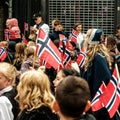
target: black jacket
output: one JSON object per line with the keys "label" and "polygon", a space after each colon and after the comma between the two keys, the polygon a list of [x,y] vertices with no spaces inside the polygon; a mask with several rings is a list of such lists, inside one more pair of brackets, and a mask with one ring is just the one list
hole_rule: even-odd
{"label": "black jacket", "polygon": [[19,116],[18,116],[17,120],[58,120],[58,116],[56,114],[52,113],[51,109],[49,107],[43,106],[39,108],[30,112],[26,111],[28,110],[23,110]]}
{"label": "black jacket", "polygon": [[80,120],[96,120],[96,118],[91,114],[86,114],[79,119]]}
{"label": "black jacket", "polygon": [[13,88],[11,91],[7,92],[4,93],[3,96],[6,96],[10,101],[13,107],[12,110],[14,116],[14,120],[16,120],[17,117],[19,113],[19,106],[18,102],[14,99],[17,94],[16,88]]}

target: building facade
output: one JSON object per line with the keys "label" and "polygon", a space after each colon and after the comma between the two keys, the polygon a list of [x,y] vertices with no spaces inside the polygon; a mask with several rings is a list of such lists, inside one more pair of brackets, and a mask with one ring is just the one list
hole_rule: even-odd
{"label": "building facade", "polygon": [[70,33],[73,26],[76,22],[80,22],[83,23],[84,27],[84,32],[88,31],[86,30],[92,27],[97,28],[103,29],[105,34],[105,35],[110,34],[114,34],[115,32],[116,25],[120,23],[120,0],[1,0],[0,3],[0,40],[4,39],[3,38],[3,30],[5,27],[5,22],[8,17],[14,17],[18,19],[20,28],[22,33],[24,32],[24,22],[28,23],[29,25],[30,26],[34,24],[34,22],[32,19],[32,15],[37,12],[41,11],[42,14],[45,22],[50,26],[51,26],[51,23],[52,19],[57,18],[62,21],[64,27],[66,32]]}

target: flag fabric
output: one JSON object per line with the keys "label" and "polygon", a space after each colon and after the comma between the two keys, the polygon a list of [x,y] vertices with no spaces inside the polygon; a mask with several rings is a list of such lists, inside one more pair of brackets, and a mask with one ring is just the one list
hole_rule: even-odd
{"label": "flag fabric", "polygon": [[4,47],[0,47],[0,61],[2,61],[7,57],[7,53]]}
{"label": "flag fabric", "polygon": [[24,22],[24,31],[28,31],[28,27],[29,29],[28,24],[28,23]]}
{"label": "flag fabric", "polygon": [[72,34],[71,32],[70,40],[74,42],[75,44],[77,41],[78,32],[76,30],[72,29]]}
{"label": "flag fabric", "polygon": [[69,47],[69,42],[66,37],[62,34],[59,35],[60,40],[59,47],[59,51],[61,52],[61,56],[63,67],[70,68],[71,66],[71,59]]}
{"label": "flag fabric", "polygon": [[[92,101],[92,110],[95,111],[96,111],[102,108],[103,107],[105,107],[107,110],[109,114],[110,118],[112,118],[115,114],[117,111],[120,104],[120,85],[118,80],[119,78],[117,70],[117,68],[115,67],[111,78],[110,81],[106,87],[105,84],[102,84],[100,87]],[[102,86],[105,86],[103,87],[102,88],[101,90],[101,87]],[[102,92],[99,92],[100,91]]]}
{"label": "flag fabric", "polygon": [[107,86],[107,90],[106,88],[104,92],[101,96],[101,100],[108,112],[111,119],[113,117],[117,111],[120,104],[120,87],[118,79],[119,79],[118,76],[117,69],[115,66],[112,77],[110,81]]}
{"label": "flag fabric", "polygon": [[40,61],[40,65],[43,66],[45,66],[47,68],[51,68],[51,64],[50,66],[47,62],[46,64],[46,60],[42,59]]}
{"label": "flag fabric", "polygon": [[85,63],[85,59],[86,55],[84,49],[81,49],[80,53],[78,54],[77,59],[76,61],[79,67],[82,68],[83,68],[83,67]]}
{"label": "flag fabric", "polygon": [[22,35],[22,42],[25,42],[23,43],[28,44],[28,41],[25,37],[23,33]]}
{"label": "flag fabric", "polygon": [[40,29],[39,30],[39,31],[37,39],[36,50],[36,54],[40,59],[41,60],[45,60],[46,62],[47,63],[53,67],[54,69],[58,69],[61,64],[62,66],[61,59],[61,55],[58,49],[50,39],[46,33],[44,32],[42,28]]}
{"label": "flag fabric", "polygon": [[103,93],[106,88],[106,85],[103,83],[102,83],[95,95],[95,96],[92,100],[92,105],[91,103],[92,109],[93,111],[97,111],[102,108],[103,108],[103,105],[101,99],[100,101],[100,97]]}
{"label": "flag fabric", "polygon": [[[62,65],[63,65],[63,67],[65,67],[65,68],[71,68],[71,63],[72,61],[71,61],[70,51],[67,48],[65,48],[65,51],[64,51],[64,48],[62,47],[59,48],[60,51],[61,52]],[[63,51],[64,51],[64,52]]]}

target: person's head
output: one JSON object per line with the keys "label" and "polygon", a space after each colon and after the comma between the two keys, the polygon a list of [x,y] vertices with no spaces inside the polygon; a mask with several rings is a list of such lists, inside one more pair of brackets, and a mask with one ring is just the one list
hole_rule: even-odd
{"label": "person's head", "polygon": [[8,49],[8,41],[4,40],[6,41],[1,41],[0,43],[0,47],[2,47],[2,46],[6,49]]}
{"label": "person's head", "polygon": [[108,50],[111,51],[111,50],[114,51],[116,47],[117,42],[114,36],[112,35],[108,35],[105,40],[105,44]]}
{"label": "person's head", "polygon": [[56,31],[62,31],[63,30],[63,26],[61,21],[57,20],[54,22],[54,27]]}
{"label": "person's head", "polygon": [[116,34],[120,36],[120,24],[118,24],[116,28]]}
{"label": "person's head", "polygon": [[25,54],[26,58],[33,58],[35,55],[35,50],[36,50],[35,46],[27,46],[25,50]]}
{"label": "person's head", "polygon": [[16,68],[12,65],[6,62],[1,62],[0,65],[0,90],[1,90],[9,86],[14,86],[15,84],[15,80],[16,78],[17,72]]}
{"label": "person's head", "polygon": [[89,29],[87,32],[85,40],[84,46],[86,50],[86,59],[84,68],[87,69],[91,62],[91,61],[95,55],[97,53],[101,53],[105,56],[108,63],[109,67],[111,67],[110,56],[108,50],[104,44],[103,43],[103,31],[99,29]]}
{"label": "person's head", "polygon": [[29,41],[27,45],[28,46],[36,46],[36,43],[33,41]]}
{"label": "person's head", "polygon": [[51,25],[53,29],[55,28],[54,24],[56,20],[57,20],[59,19],[55,18],[51,21]]}
{"label": "person's head", "polygon": [[11,18],[8,18],[6,21],[6,27],[8,30],[11,26]]}
{"label": "person's head", "polygon": [[10,21],[10,28],[14,27],[18,27],[18,19],[16,18],[11,18]]}
{"label": "person's head", "polygon": [[41,13],[36,13],[33,15],[33,19],[36,24],[40,24],[43,20]]}
{"label": "person's head", "polygon": [[86,81],[82,78],[75,76],[68,76],[66,77],[61,81],[56,89],[55,95],[56,101],[54,103],[53,107],[55,111],[60,117],[61,119],[61,116],[65,118],[73,118],[73,120],[76,119],[74,120],[80,119],[81,116],[90,109],[90,92],[89,87]]}
{"label": "person's head", "polygon": [[83,28],[83,24],[81,23],[76,23],[73,28],[75,30],[79,33],[82,32]]}
{"label": "person's head", "polygon": [[[24,60],[25,54],[25,48],[28,46],[24,43],[17,43],[15,47],[15,56],[16,60],[17,58],[22,60],[23,58]],[[22,61],[21,60],[21,62],[22,62]]]}
{"label": "person's head", "polygon": [[34,70],[30,70],[25,72],[21,75],[20,80],[20,81],[17,88],[18,92],[18,96],[17,94],[16,99],[18,98],[19,100],[20,108],[21,110],[26,109],[28,110],[26,111],[30,111],[38,108],[44,105],[50,107],[50,108],[52,107],[52,103],[54,99],[54,97],[51,93],[50,87],[50,83],[48,78],[46,74],[41,71]]}
{"label": "person's head", "polygon": [[57,74],[55,80],[53,82],[55,88],[56,90],[56,88],[63,79],[65,77],[69,75],[77,76],[81,76],[79,75],[81,74],[74,69],[70,68],[63,68],[61,69],[57,72]]}

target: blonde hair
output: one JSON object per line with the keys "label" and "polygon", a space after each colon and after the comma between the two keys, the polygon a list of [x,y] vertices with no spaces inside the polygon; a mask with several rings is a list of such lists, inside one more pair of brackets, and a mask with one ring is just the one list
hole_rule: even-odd
{"label": "blonde hair", "polygon": [[[20,108],[21,110],[26,109],[28,110],[26,111],[31,111],[40,107],[43,105],[52,108],[52,103],[54,99],[54,97],[51,92],[50,87],[50,83],[48,78],[47,75],[42,72],[35,70],[30,70],[22,74],[20,78],[20,82],[18,86],[18,93],[17,97],[19,98]],[[19,91],[22,91],[22,94],[19,94]]]}
{"label": "blonde hair", "polygon": [[0,73],[2,73],[7,79],[11,80],[11,85],[13,85],[14,86],[17,73],[17,71],[15,67],[13,65],[6,62],[0,62]]}
{"label": "blonde hair", "polygon": [[34,58],[32,57],[35,56],[35,50],[36,50],[35,46],[27,46],[25,50],[25,53],[26,59],[30,57]]}
{"label": "blonde hair", "polygon": [[1,41],[0,43],[0,47],[2,47],[2,44],[6,50],[7,48],[8,50],[8,41]]}
{"label": "blonde hair", "polygon": [[109,68],[111,68],[111,61],[110,56],[108,50],[103,43],[97,44],[89,44],[88,41],[89,43],[89,38],[91,34],[93,29],[89,29],[87,32],[84,44],[84,46],[86,50],[86,56],[85,67],[84,65],[86,71],[87,69],[90,64],[96,53],[102,53],[105,57],[108,64]]}

